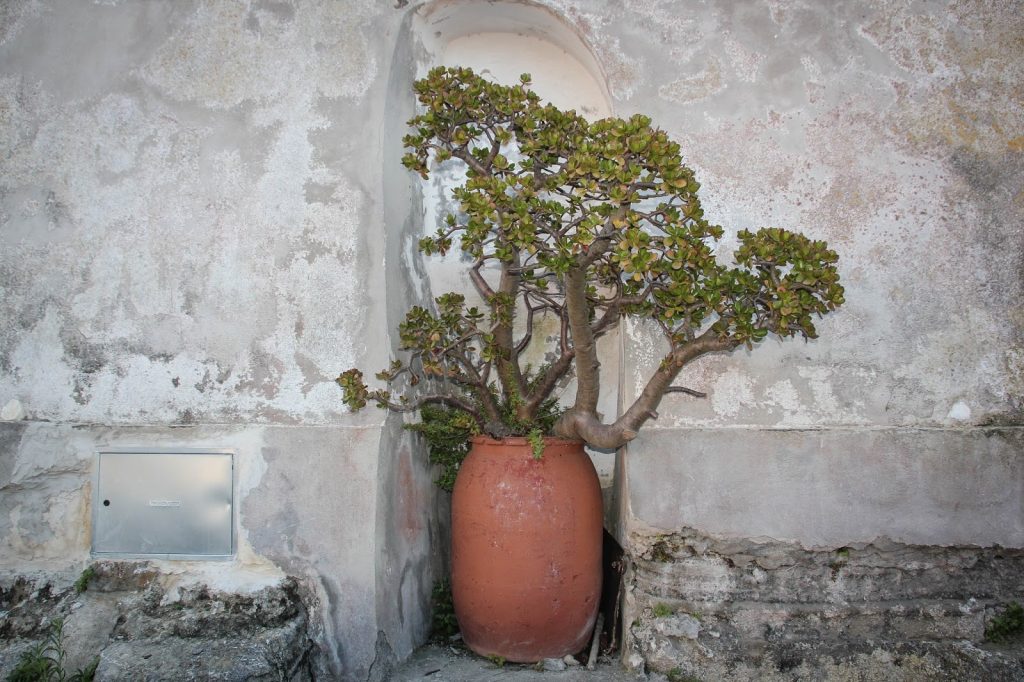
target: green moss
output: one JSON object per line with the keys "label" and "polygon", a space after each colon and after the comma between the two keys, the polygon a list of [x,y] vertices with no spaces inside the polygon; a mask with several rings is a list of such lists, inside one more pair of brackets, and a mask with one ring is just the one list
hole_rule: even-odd
{"label": "green moss", "polygon": [[674,609],[670,606],[666,604],[662,603],[657,603],[653,608],[653,615],[657,618],[666,617],[671,615],[674,613]]}
{"label": "green moss", "polygon": [[96,576],[96,569],[91,565],[84,570],[74,584],[74,589],[77,594],[81,594],[87,590],[89,582]]}
{"label": "green moss", "polygon": [[674,557],[672,552],[673,548],[667,540],[662,539],[658,541],[652,546],[650,554],[652,560],[658,562],[666,563],[672,561]]}
{"label": "green moss", "polygon": [[1005,607],[1001,613],[990,620],[985,629],[985,640],[992,642],[1002,642],[1013,638],[1024,632],[1024,608],[1017,602],[1012,602]]}

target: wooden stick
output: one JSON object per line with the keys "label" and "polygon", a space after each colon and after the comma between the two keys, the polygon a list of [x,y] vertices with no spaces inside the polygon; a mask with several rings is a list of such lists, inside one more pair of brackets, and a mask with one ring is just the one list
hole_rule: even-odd
{"label": "wooden stick", "polygon": [[603,627],[604,615],[603,613],[599,613],[595,627],[593,639],[591,645],[587,666],[586,666],[588,670],[594,670],[595,669],[599,646],[600,639]]}

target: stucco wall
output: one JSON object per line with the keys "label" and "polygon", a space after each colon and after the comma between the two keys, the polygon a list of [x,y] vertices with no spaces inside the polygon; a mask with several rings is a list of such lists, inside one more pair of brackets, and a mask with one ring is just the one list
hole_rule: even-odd
{"label": "stucco wall", "polygon": [[[820,340],[763,343],[752,350],[703,359],[682,373],[678,383],[708,393],[707,400],[676,394],[663,401],[660,418],[619,454],[617,535],[636,562],[626,581],[626,659],[631,665],[729,679],[785,679],[795,673],[842,677],[844,664],[870,671],[878,655],[929,661],[931,675],[995,676],[980,648],[966,654],[963,672],[943,652],[958,651],[954,639],[982,643],[984,624],[1004,604],[1019,599],[1024,544],[1022,423],[1024,314],[1024,99],[1018,86],[1024,61],[1020,5],[1012,2],[688,3],[626,2],[620,10],[575,4],[565,7],[602,52],[618,114],[646,111],[678,140],[702,183],[708,217],[726,227],[726,248],[738,229],[768,225],[799,229],[838,250],[847,304],[819,325]],[[663,352],[656,336],[641,323],[630,325],[625,336],[625,396],[636,395]],[[937,614],[947,607],[971,626],[946,628]],[[957,556],[977,557],[995,555],[967,570],[954,569]],[[776,571],[793,579],[792,589],[778,587]],[[656,557],[649,550],[659,541],[672,549]],[[903,674],[881,664],[882,676]],[[870,584],[893,588],[880,595]]]}
{"label": "stucco wall", "polygon": [[[290,572],[306,580],[316,592],[327,669],[351,677],[382,676],[426,631],[425,601],[440,545],[429,475],[395,419],[345,413],[332,380],[342,368],[384,366],[393,340],[387,335],[408,303],[423,298],[423,265],[412,254],[422,209],[397,156],[416,60],[425,59],[410,15],[423,5],[404,2],[301,2],[12,0],[0,6],[0,404],[18,400],[28,420],[0,430],[0,547],[4,571],[79,571],[88,561],[93,451],[105,445],[234,447],[245,482],[239,515],[240,559],[224,567],[177,565],[185,580],[217,580],[242,590]],[[848,304],[819,325],[819,341],[765,342],[752,351],[701,360],[679,380],[709,397],[668,396],[656,421],[617,461],[618,537],[635,553],[652,534],[689,530],[721,538],[758,538],[825,550],[874,538],[934,544],[1022,545],[1020,428],[1024,389],[1024,230],[1023,14],[1016,2],[675,2],[667,0],[543,0],[593,52],[617,115],[645,112],[677,139],[702,183],[707,215],[725,227],[727,252],[738,229],[776,224],[826,239],[838,251]],[[658,337],[640,324],[625,327],[623,396],[634,395],[659,356]]]}
{"label": "stucco wall", "polygon": [[355,679],[384,675],[389,661],[407,654],[427,632],[429,591],[441,562],[432,478],[396,422],[376,411],[348,414],[332,379],[349,366],[383,367],[390,353],[389,324],[408,303],[408,268],[388,245],[400,242],[411,213],[404,170],[387,179],[383,158],[411,107],[411,55],[396,51],[406,13],[378,2],[157,2],[13,1],[0,5],[0,401],[17,400],[28,420],[5,427],[0,458],[0,567],[6,574],[34,571],[74,577],[89,562],[91,493],[96,449],[110,445],[231,448],[236,451],[238,558],[230,563],[162,563],[171,580],[213,583],[224,589],[251,590],[289,574],[302,579],[313,596],[321,673]]}
{"label": "stucco wall", "polygon": [[[977,543],[1021,546],[1020,478],[991,475],[1021,453],[1015,446],[998,455],[988,445],[992,427],[1004,427],[1010,443],[1023,415],[1024,290],[1024,100],[1015,84],[1022,72],[1021,15],[1017,3],[904,3],[900,2],[707,4],[676,11],[667,3],[646,2],[599,14],[574,10],[603,48],[618,113],[646,110],[679,141],[702,182],[708,216],[726,226],[726,249],[737,229],[767,225],[790,227],[827,240],[838,251],[847,304],[819,324],[820,339],[808,343],[768,341],[750,351],[703,359],[682,373],[679,383],[709,393],[706,400],[669,395],[652,430],[628,448],[627,524],[681,527],[693,521],[693,505],[660,502],[655,516],[649,500],[683,487],[702,490],[701,519],[719,518],[714,531],[736,536],[755,532],[753,520],[740,521],[725,507],[755,470],[773,470],[774,514],[795,514],[800,503],[833,496],[829,484],[786,462],[799,453],[820,451],[859,478],[853,486],[892,488],[894,468],[915,471],[887,501],[865,497],[847,513],[896,517],[899,506],[927,494],[928,481],[954,476],[958,492],[942,502],[946,510],[974,508],[975,497],[1004,501],[983,512],[1000,531],[975,537]],[[658,339],[641,325],[633,325],[627,343],[626,394],[635,394],[660,357]],[[838,542],[850,531],[842,515],[826,514],[822,525],[835,524],[834,535],[790,531],[793,539],[807,543]],[[947,533],[928,533],[928,543],[965,542],[952,525]],[[878,536],[899,535],[898,526],[865,522]],[[977,464],[959,473],[945,470],[962,457]],[[663,457],[680,459],[667,477]],[[779,429],[795,429],[780,448]],[[875,431],[894,428],[891,439]]]}

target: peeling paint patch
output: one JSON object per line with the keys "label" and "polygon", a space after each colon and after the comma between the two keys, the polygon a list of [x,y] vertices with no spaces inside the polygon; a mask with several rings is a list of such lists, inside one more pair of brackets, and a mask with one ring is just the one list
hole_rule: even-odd
{"label": "peeling paint patch", "polygon": [[364,29],[371,14],[369,3],[312,4],[299,13],[264,11],[251,14],[247,3],[227,1],[202,3],[181,30],[163,45],[151,62],[140,68],[140,74],[149,82],[175,99],[198,102],[210,108],[228,109],[248,100],[268,102],[293,95],[289,90],[297,83],[315,81],[321,94],[328,97],[355,97],[365,93],[376,74],[376,63],[369,50]]}
{"label": "peeling paint patch", "polygon": [[[366,193],[338,167],[318,160],[334,138],[312,139],[314,133],[338,123],[317,112],[313,102],[331,96],[359,97],[373,78],[372,63],[342,57],[353,78],[321,61],[332,73],[295,72],[256,92],[243,63],[245,50],[255,50],[276,67],[292,58],[307,64],[303,44],[342,21],[352,31],[376,15],[372,5],[305,9],[298,13],[256,6],[262,38],[254,43],[226,28],[236,17],[229,2],[199,8],[196,15],[214,22],[194,35],[154,41],[183,82],[151,81],[151,95],[129,85],[83,102],[64,103],[38,83],[6,72],[0,92],[0,144],[10,159],[0,170],[0,227],[6,247],[0,252],[0,317],[13,323],[0,326],[0,390],[21,396],[30,418],[109,422],[265,419],[332,419],[343,411],[329,377],[355,361],[356,335],[364,320],[365,266],[356,260],[368,209]],[[197,64],[214,45],[183,45],[214,32],[235,49],[218,64]],[[202,110],[174,99],[193,95],[202,100],[219,87],[230,104]],[[223,67],[220,86],[195,75]],[[363,39],[352,43],[349,56],[367,47]],[[307,198],[307,185],[325,189]],[[151,61],[142,71],[157,78]]]}
{"label": "peeling paint patch", "polygon": [[950,409],[947,415],[947,420],[962,422],[971,420],[971,409],[964,401],[957,401]]}
{"label": "peeling paint patch", "polygon": [[711,392],[711,400],[714,411],[719,415],[725,417],[735,417],[743,408],[754,404],[753,383],[749,376],[736,370],[728,370],[718,377]]}
{"label": "peeling paint patch", "polygon": [[759,69],[766,59],[766,55],[749,49],[733,36],[727,34],[722,36],[725,50],[733,70],[738,78],[742,81],[752,83],[757,81]]}
{"label": "peeling paint patch", "polygon": [[710,58],[703,70],[693,76],[678,79],[669,84],[661,86],[658,91],[659,95],[665,100],[681,104],[697,102],[708,98],[722,91],[727,87],[722,78],[721,71],[721,65],[718,60]]}

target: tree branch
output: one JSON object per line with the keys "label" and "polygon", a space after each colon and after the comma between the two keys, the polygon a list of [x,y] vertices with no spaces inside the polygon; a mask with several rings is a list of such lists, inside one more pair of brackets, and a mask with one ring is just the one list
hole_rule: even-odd
{"label": "tree branch", "polygon": [[670,386],[665,392],[666,394],[671,393],[682,393],[699,398],[707,398],[707,393],[698,391],[686,387],[678,386]]}
{"label": "tree branch", "polygon": [[451,395],[431,394],[432,395],[420,396],[407,403],[397,403],[377,397],[378,402],[389,410],[400,413],[406,413],[418,411],[423,406],[427,404],[444,404],[468,413],[481,427],[486,427],[487,422],[476,408],[469,403]]}
{"label": "tree branch", "polygon": [[513,402],[526,393],[526,387],[518,361],[518,354],[514,348],[513,325],[517,293],[521,277],[513,272],[519,266],[519,253],[515,251],[512,263],[502,263],[502,272],[497,295],[509,297],[511,308],[506,319],[499,319],[493,328],[493,332],[498,350],[495,358],[495,362],[506,400]]}
{"label": "tree branch", "polygon": [[635,437],[640,427],[648,420],[657,417],[657,409],[663,396],[671,388],[671,384],[683,367],[696,358],[708,353],[733,349],[737,344],[733,339],[719,337],[713,330],[709,329],[694,341],[671,350],[645,386],[640,395],[623,415],[612,424],[603,424],[597,418],[595,411],[579,410],[575,407],[563,414],[554,428],[554,434],[564,437],[583,439],[594,447],[613,449],[620,447]]}
{"label": "tree branch", "polygon": [[480,269],[485,262],[483,258],[479,258],[469,271],[470,277],[478,291],[485,300],[494,295],[494,291],[486,281],[480,272]]}

